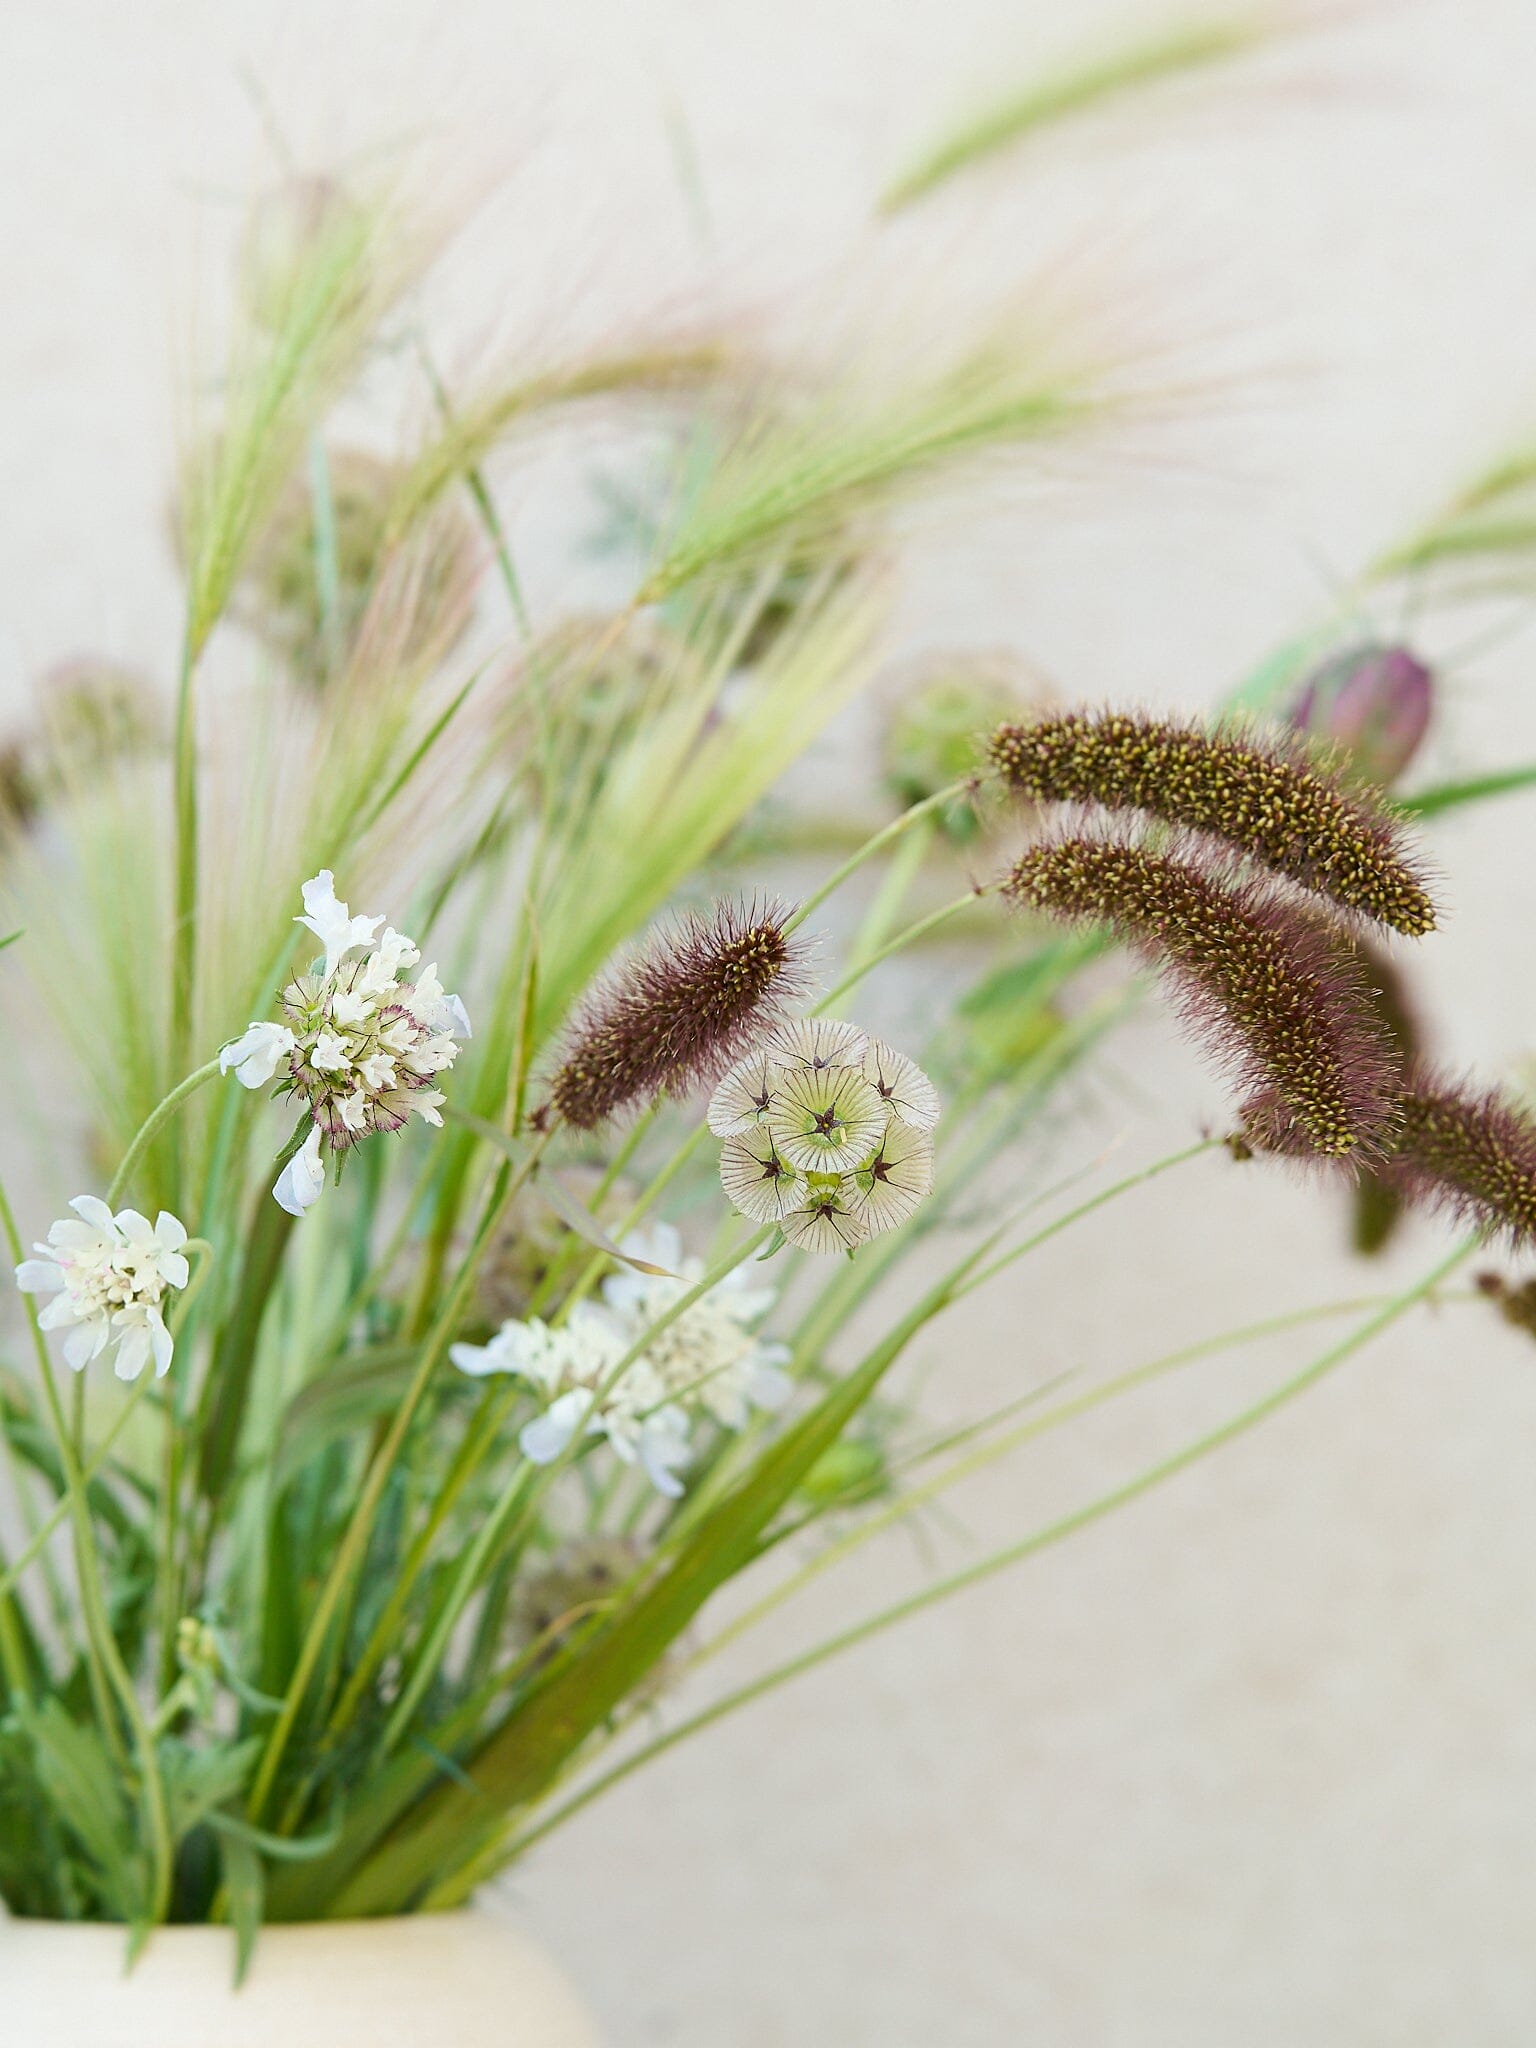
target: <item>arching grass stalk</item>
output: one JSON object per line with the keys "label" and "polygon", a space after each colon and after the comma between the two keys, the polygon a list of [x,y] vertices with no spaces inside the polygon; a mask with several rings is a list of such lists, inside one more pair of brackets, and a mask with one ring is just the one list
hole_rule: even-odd
{"label": "arching grass stalk", "polygon": [[786,934],[793,932],[863,865],[897,840],[919,822],[973,788],[977,780],[976,776],[965,776],[913,805],[870,837],[843,862],[810,897],[805,900],[785,925]]}
{"label": "arching grass stalk", "polygon": [[594,1779],[537,1824],[437,1885],[423,1903],[428,1910],[449,1910],[601,1794],[684,1739],[899,1622],[1043,1550],[1128,1505],[1263,1422],[1345,1362],[1424,1299],[1478,1248],[1478,1240],[1466,1241],[1410,1287],[1388,1301],[1339,1343],[1240,1413],[1085,1505],[865,1619],[735,1690],[656,1737]]}
{"label": "arching grass stalk", "polygon": [[187,1099],[208,1081],[217,1077],[220,1071],[220,1060],[216,1057],[188,1075],[167,1094],[145,1120],[131,1142],[112,1179],[105,1198],[110,1208],[115,1206],[130,1183],[133,1173],[154,1138]]}
{"label": "arching grass stalk", "polygon": [[1117,1375],[983,1442],[829,1543],[772,1590],[715,1634],[680,1668],[679,1677],[691,1674],[765,1619],[851,1553],[915,1513],[951,1487],[1031,1441],[1191,1364],[1313,1323],[1384,1306],[1392,1297],[1376,1296],[1328,1303],[1259,1320],[1179,1348],[1142,1366]]}

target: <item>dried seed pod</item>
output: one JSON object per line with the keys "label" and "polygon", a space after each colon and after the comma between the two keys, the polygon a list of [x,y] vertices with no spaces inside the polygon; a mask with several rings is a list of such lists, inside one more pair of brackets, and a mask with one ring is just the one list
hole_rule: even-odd
{"label": "dried seed pod", "polygon": [[1165,971],[1186,1024],[1249,1093],[1246,1119],[1256,1141],[1270,1147],[1337,1158],[1371,1151],[1391,1124],[1396,1072],[1384,1034],[1360,994],[1358,971],[1330,930],[1282,894],[1255,882],[1234,885],[1191,850],[1155,852],[1113,837],[1076,834],[1032,848],[1015,864],[1002,885],[1008,898],[1068,920],[1091,919],[1109,924],[1121,939]]}
{"label": "dried seed pod", "polygon": [[1136,714],[1079,712],[997,728],[988,747],[991,763],[1012,790],[1033,799],[1142,811],[1188,831],[1207,834],[1343,909],[1411,936],[1421,936],[1435,927],[1435,907],[1397,817],[1384,802],[1312,761],[1298,744],[1205,732],[1188,724]]}

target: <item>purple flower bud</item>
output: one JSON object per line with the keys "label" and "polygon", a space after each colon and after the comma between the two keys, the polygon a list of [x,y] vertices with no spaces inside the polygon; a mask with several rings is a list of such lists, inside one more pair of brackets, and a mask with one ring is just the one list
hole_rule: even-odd
{"label": "purple flower bud", "polygon": [[1343,746],[1361,776],[1384,788],[1394,783],[1413,759],[1425,736],[1434,709],[1434,675],[1407,647],[1366,644],[1334,655],[1314,671],[1292,711],[1290,721],[1296,729]]}

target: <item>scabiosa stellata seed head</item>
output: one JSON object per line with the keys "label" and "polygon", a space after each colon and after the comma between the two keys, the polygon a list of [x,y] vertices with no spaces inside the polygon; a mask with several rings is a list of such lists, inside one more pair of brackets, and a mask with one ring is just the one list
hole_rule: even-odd
{"label": "scabiosa stellata seed head", "polygon": [[1311,674],[1289,716],[1293,728],[1345,750],[1350,768],[1363,779],[1384,788],[1395,782],[1411,762],[1425,739],[1434,712],[1434,673],[1406,647],[1368,643],[1331,656]]}
{"label": "scabiosa stellata seed head", "polygon": [[1476,1090],[1421,1068],[1412,1074],[1401,1102],[1401,1123],[1384,1173],[1410,1203],[1462,1219],[1519,1247],[1536,1241],[1536,1121],[1499,1089]]}
{"label": "scabiosa stellata seed head", "polygon": [[562,1059],[551,1084],[551,1106],[568,1124],[590,1130],[631,1106],[667,1093],[682,1094],[711,1081],[778,1023],[784,1005],[802,995],[806,982],[805,952],[789,931],[790,912],[782,905],[723,902],[706,915],[689,915],[665,930],[599,983],[582,1004],[567,1034]]}
{"label": "scabiosa stellata seed head", "polygon": [[1254,882],[1233,884],[1191,848],[1153,851],[1114,837],[1079,833],[1033,847],[1016,862],[1002,884],[1006,897],[1061,919],[1100,921],[1165,973],[1185,1021],[1248,1090],[1247,1121],[1257,1142],[1271,1148],[1342,1158],[1370,1148],[1390,1121],[1395,1072],[1386,1040],[1358,992],[1357,973],[1334,933],[1278,892]]}
{"label": "scabiosa stellata seed head", "polygon": [[787,1243],[819,1253],[844,1253],[906,1221],[933,1186],[933,1130],[940,1113],[939,1097],[928,1076],[907,1057],[840,1019],[804,1018],[782,1027],[722,1078],[709,1104],[709,1127],[724,1138],[720,1166],[721,1182],[734,1207],[755,1221],[777,1223]]}
{"label": "scabiosa stellata seed head", "polygon": [[1208,734],[1188,724],[1136,714],[1072,712],[1034,722],[1000,726],[988,744],[991,764],[1013,791],[1034,799],[1139,811],[1186,830],[1210,836],[1351,913],[1418,937],[1435,928],[1435,907],[1396,815],[1371,793],[1349,784],[1293,743],[1245,735]]}

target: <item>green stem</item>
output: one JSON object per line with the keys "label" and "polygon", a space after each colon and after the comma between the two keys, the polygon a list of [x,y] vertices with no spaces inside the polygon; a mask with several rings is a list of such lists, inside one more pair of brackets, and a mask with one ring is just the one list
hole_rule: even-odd
{"label": "green stem", "polygon": [[[485,1857],[473,1872],[477,1884],[509,1864],[602,1793],[679,1742],[813,1668],[945,1598],[1046,1549],[1135,1500],[1253,1428],[1310,1388],[1417,1304],[1479,1247],[1476,1240],[1467,1242],[1310,1365],[1233,1418],[1077,1510],[884,1609],[730,1693],[649,1742],[599,1776],[534,1827],[523,1832],[493,1861]],[[457,1886],[431,1901],[439,1909],[457,1902]]]}
{"label": "green stem", "polygon": [[542,1139],[516,1170],[504,1163],[485,1207],[474,1240],[424,1342],[416,1373],[369,1468],[358,1500],[319,1597],[249,1794],[248,1814],[253,1823],[260,1820],[340,1604],[366,1548],[383,1491],[423,1397],[458,1324],[478,1260],[507,1203],[536,1168],[544,1150]]}
{"label": "green stem", "polygon": [[960,1298],[1078,1221],[1126,1193],[1189,1161],[1222,1147],[1225,1140],[1210,1138],[1159,1159],[1089,1198],[975,1272],[957,1288],[955,1298]]}
{"label": "green stem", "polygon": [[[204,1388],[203,1411],[199,1418],[198,1486],[208,1506],[208,1540],[232,1474],[248,1399],[262,1323],[296,1219],[263,1188],[252,1222],[234,1304],[213,1348]],[[311,1125],[303,1118],[275,1164],[279,1172],[302,1147]]]}
{"label": "green stem", "polygon": [[113,1177],[105,1198],[109,1207],[115,1208],[144,1154],[163,1126],[196,1090],[220,1073],[219,1059],[215,1058],[185,1077],[150,1113],[135,1135]]}
{"label": "green stem", "polygon": [[975,777],[967,776],[913,805],[868,839],[834,870],[821,887],[802,903],[784,927],[786,934],[793,932],[859,868],[927,816],[975,787]]}
{"label": "green stem", "polygon": [[174,738],[174,789],[175,835],[171,994],[170,1071],[185,1070],[192,1038],[198,898],[198,808],[194,682],[199,649],[188,626],[178,680]]}

